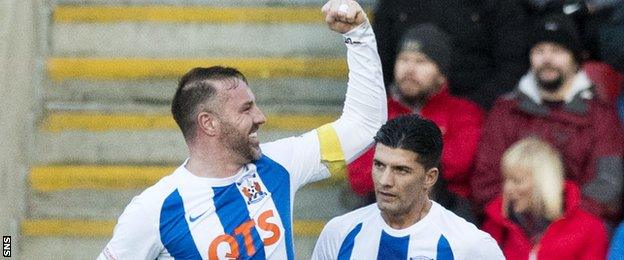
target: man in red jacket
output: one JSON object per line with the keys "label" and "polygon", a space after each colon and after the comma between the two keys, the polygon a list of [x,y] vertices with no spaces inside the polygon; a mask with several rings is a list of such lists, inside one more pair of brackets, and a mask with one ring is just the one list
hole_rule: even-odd
{"label": "man in red jacket", "polygon": [[528,136],[537,136],[549,142],[561,152],[564,161],[567,179],[581,186],[582,194],[582,208],[613,222],[618,219],[623,181],[622,157],[624,140],[621,127],[613,105],[595,97],[593,85],[584,71],[580,69],[580,43],[572,22],[563,16],[546,17],[534,30],[530,53],[531,70],[520,80],[517,90],[503,97],[499,98],[484,125],[483,133],[476,159],[476,170],[472,180],[473,195],[480,208],[498,195],[501,190],[500,158],[505,150],[514,142]]}
{"label": "man in red jacket", "polygon": [[[389,120],[405,114],[416,113],[427,119],[432,120],[441,129],[444,146],[442,157],[442,176],[451,192],[466,199],[470,196],[469,175],[471,171],[483,120],[483,113],[478,106],[470,101],[456,97],[450,95],[446,76],[449,70],[451,61],[451,53],[449,37],[436,26],[429,24],[423,24],[408,30],[400,43],[401,47],[397,57],[394,71],[395,83],[389,88],[391,93],[388,103]],[[354,191],[361,195],[369,195],[373,190],[373,184],[371,175],[372,161],[374,150],[370,149],[358,159],[349,165],[349,180]]]}

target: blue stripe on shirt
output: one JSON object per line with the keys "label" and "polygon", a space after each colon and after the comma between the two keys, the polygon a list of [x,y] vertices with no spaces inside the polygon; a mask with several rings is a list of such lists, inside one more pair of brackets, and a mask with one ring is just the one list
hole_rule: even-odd
{"label": "blue stripe on shirt", "polygon": [[453,260],[454,256],[452,250],[448,241],[444,236],[445,235],[441,235],[438,241],[437,250],[437,255],[436,259],[439,260]]}
{"label": "blue stripe on shirt", "polygon": [[407,259],[409,244],[410,236],[398,237],[394,237],[388,234],[382,230],[377,257],[378,260],[395,259]]}
{"label": "blue stripe on shirt", "polygon": [[344,241],[343,241],[339,250],[338,256],[337,260],[349,260],[351,257],[355,241],[355,237],[358,235],[361,230],[363,223],[358,223],[360,224],[356,225],[354,229],[349,232]]}
{"label": "blue stripe on shirt", "polygon": [[258,174],[264,184],[267,188],[271,195],[271,197],[281,219],[285,232],[284,236],[286,242],[287,256],[289,260],[295,259],[294,258],[291,210],[290,183],[290,175],[286,169],[278,163],[268,157],[263,155],[259,160],[255,162]]}
{"label": "blue stripe on shirt", "polygon": [[201,259],[201,256],[196,246],[185,218],[185,213],[182,199],[177,189],[176,189],[165,199],[161,209],[159,229],[161,241],[171,256],[177,259]]}
{"label": "blue stripe on shirt", "polygon": [[225,233],[233,236],[236,240],[239,246],[240,253],[239,257],[242,259],[266,259],[264,249],[263,241],[255,227],[251,228],[251,235],[253,239],[253,245],[255,249],[255,254],[249,257],[245,244],[243,234],[235,234],[235,229],[240,225],[250,220],[249,212],[245,200],[240,193],[235,183],[226,186],[222,187],[213,187],[214,195],[213,199],[217,214],[222,225]]}

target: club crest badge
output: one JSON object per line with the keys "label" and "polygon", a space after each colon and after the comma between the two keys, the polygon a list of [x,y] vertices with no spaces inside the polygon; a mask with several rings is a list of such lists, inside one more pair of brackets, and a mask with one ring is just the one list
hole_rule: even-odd
{"label": "club crest badge", "polygon": [[267,194],[264,190],[263,192],[262,187],[256,177],[258,175],[255,173],[252,174],[244,175],[236,182],[236,184],[243,194],[247,199],[247,203],[248,205],[256,203],[262,200]]}

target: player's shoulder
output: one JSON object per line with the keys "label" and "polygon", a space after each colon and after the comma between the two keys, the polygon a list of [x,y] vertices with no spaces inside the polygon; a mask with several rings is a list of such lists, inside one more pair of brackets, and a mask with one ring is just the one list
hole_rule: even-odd
{"label": "player's shoulder", "polygon": [[[279,156],[285,153],[292,153],[293,146],[298,148],[305,147],[306,143],[314,142],[318,142],[318,137],[315,129],[300,135],[287,137],[279,139],[269,142],[261,143],[260,145],[262,152],[270,157]],[[305,146],[294,146],[297,144],[302,144]]]}
{"label": "player's shoulder", "polygon": [[438,204],[434,202],[438,214],[435,219],[437,227],[449,242],[461,252],[464,252],[463,255],[485,259],[504,259],[496,241],[487,233],[479,229],[473,224],[460,217]]}
{"label": "player's shoulder", "polygon": [[347,213],[340,216],[335,217],[329,221],[326,225],[325,229],[328,230],[337,231],[342,233],[347,232],[351,230],[361,223],[365,222],[371,218],[375,217],[379,215],[379,210],[376,203],[371,204]]}
{"label": "player's shoulder", "polygon": [[180,168],[177,168],[173,173],[162,178],[155,184],[149,187],[139,194],[132,199],[131,205],[140,205],[143,209],[151,211],[152,210],[160,210],[165,199],[175,192],[178,185],[177,184],[179,180],[181,172]]}
{"label": "player's shoulder", "polygon": [[435,207],[438,212],[438,215],[435,219],[437,225],[441,232],[448,236],[464,241],[464,243],[477,243],[481,240],[485,238],[490,237],[487,233],[479,229],[472,223],[471,223],[435,202],[433,202],[433,207]]}

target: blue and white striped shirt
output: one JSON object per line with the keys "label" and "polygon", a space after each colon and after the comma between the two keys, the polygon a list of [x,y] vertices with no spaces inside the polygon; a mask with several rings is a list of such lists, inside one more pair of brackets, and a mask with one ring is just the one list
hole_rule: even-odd
{"label": "blue and white striped shirt", "polygon": [[505,259],[495,240],[488,234],[478,229],[472,224],[459,217],[432,201],[432,206],[428,214],[421,220],[409,227],[399,230],[390,227],[383,219],[376,203],[335,218],[328,222],[321,234],[314,250],[312,259],[317,260],[379,259],[388,260],[421,260],[436,259],[440,260],[461,259]]}

